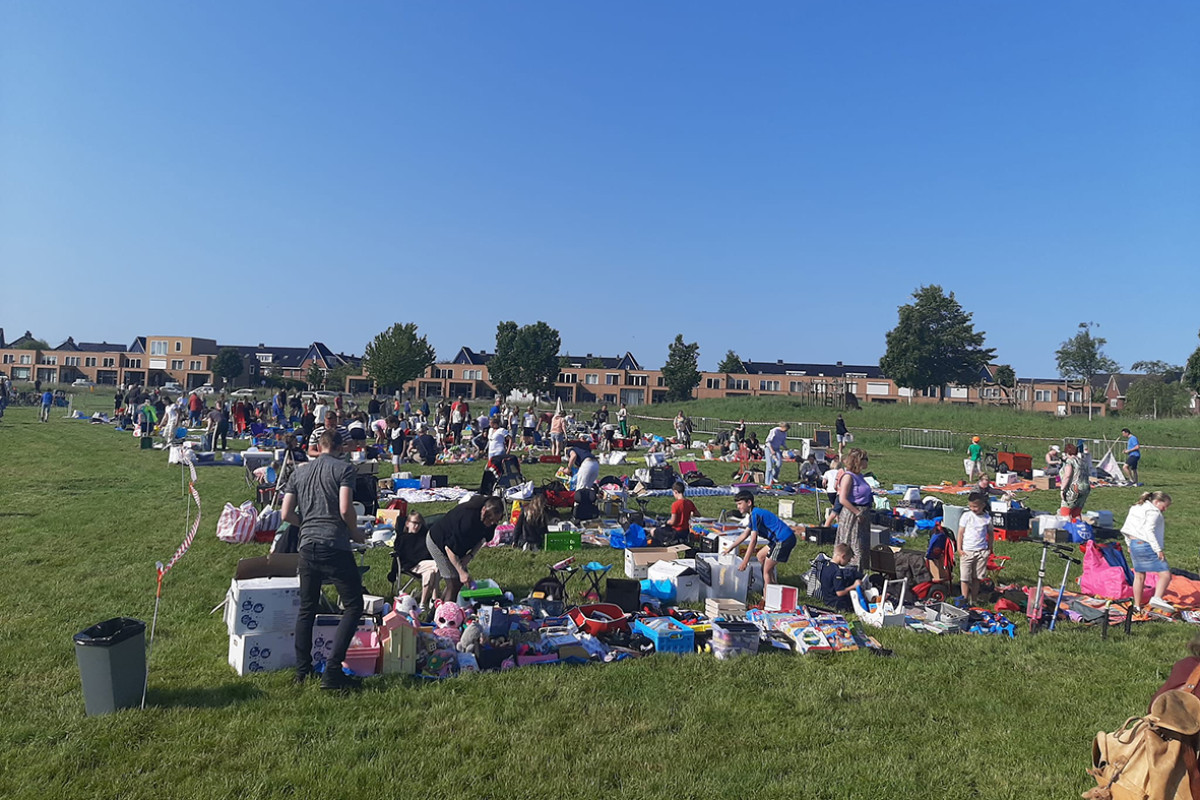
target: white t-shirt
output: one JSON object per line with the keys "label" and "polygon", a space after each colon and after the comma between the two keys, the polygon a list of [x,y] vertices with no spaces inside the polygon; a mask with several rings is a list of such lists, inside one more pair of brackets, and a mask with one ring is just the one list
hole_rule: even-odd
{"label": "white t-shirt", "polygon": [[619,420],[623,420],[627,418],[627,410],[624,408],[619,408],[617,415]]}
{"label": "white t-shirt", "polygon": [[524,427],[527,428],[531,428],[531,429],[536,427],[536,419],[534,413],[527,412],[524,416]]}
{"label": "white t-shirt", "polygon": [[826,493],[833,494],[838,491],[838,479],[842,471],[840,468],[830,468],[822,476]]}
{"label": "white t-shirt", "polygon": [[506,443],[510,435],[508,430],[502,427],[491,429],[488,435],[488,457],[491,458],[505,454]]}
{"label": "white t-shirt", "polygon": [[963,533],[962,546],[963,551],[985,551],[989,549],[988,538],[988,527],[990,523],[990,517],[987,513],[977,514],[968,510],[960,518],[960,529]]}
{"label": "white t-shirt", "polygon": [[328,406],[324,403],[320,403],[313,408],[313,415],[317,425],[324,425],[325,416],[328,410]]}

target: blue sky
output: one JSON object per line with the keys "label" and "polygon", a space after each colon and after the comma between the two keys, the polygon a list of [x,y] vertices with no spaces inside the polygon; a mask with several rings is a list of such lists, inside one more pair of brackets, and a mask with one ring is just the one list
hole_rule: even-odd
{"label": "blue sky", "polygon": [[497,320],[548,321],[572,354],[633,352],[645,366],[660,366],[676,332],[701,344],[701,368],[712,368],[728,348],[757,360],[877,363],[899,306],[919,284],[937,283],[952,291],[1019,375],[1053,376],[1055,348],[1090,319],[1121,366],[1152,357],[1182,363],[1198,343],[1200,219],[1200,4],[1193,2],[707,2],[5,3],[0,9],[0,323],[11,338],[28,328],[44,338],[127,341],[140,334],[194,334],[240,344],[304,345],[315,339],[351,353],[395,321],[414,321],[445,358],[462,346],[492,349]]}

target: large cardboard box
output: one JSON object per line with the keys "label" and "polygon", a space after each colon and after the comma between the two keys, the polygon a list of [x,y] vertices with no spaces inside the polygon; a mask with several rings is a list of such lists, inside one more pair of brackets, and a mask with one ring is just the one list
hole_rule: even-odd
{"label": "large cardboard box", "polygon": [[699,578],[693,565],[686,560],[677,560],[667,561],[654,562],[648,567],[647,576],[652,581],[669,581],[675,588],[675,599],[677,603],[694,603],[699,601],[700,589]]}
{"label": "large cardboard box", "polygon": [[300,605],[298,568],[299,556],[295,554],[275,554],[239,561],[229,590],[226,595],[225,616],[228,632],[231,636],[294,631]]}
{"label": "large cardboard box", "polygon": [[294,631],[281,632],[277,631],[244,636],[236,635],[230,636],[229,642],[228,661],[238,675],[243,676],[250,673],[280,670],[294,667],[296,662],[294,640]]}
{"label": "large cardboard box", "polygon": [[1057,486],[1057,478],[1054,476],[1033,477],[1033,482],[1035,490],[1054,490]]}
{"label": "large cardboard box", "polygon": [[697,573],[702,587],[701,592],[703,598],[730,599],[745,603],[749,591],[761,592],[764,586],[761,562],[752,558],[745,572],[739,570],[740,558],[731,554],[723,557],[712,554],[698,554],[695,561]]}
{"label": "large cardboard box", "polygon": [[671,561],[683,558],[689,548],[685,545],[674,545],[669,547],[659,548],[630,548],[625,550],[624,568],[627,577],[640,580],[648,578],[648,569],[651,564],[660,561]]}

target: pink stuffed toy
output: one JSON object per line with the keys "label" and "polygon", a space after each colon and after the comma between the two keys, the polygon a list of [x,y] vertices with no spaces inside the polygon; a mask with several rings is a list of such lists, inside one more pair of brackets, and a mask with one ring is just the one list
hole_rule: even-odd
{"label": "pink stuffed toy", "polygon": [[461,628],[465,620],[465,616],[463,610],[453,603],[444,602],[438,605],[434,615],[434,622],[435,626],[434,635],[455,645],[459,642],[462,632]]}

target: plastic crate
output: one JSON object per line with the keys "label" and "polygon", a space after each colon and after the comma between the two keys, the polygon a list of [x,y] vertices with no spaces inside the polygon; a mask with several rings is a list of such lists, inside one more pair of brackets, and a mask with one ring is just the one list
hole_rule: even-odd
{"label": "plastic crate", "polygon": [[545,537],[545,545],[544,549],[547,551],[574,551],[582,549],[581,535],[581,531],[561,531],[557,532],[548,532]]}
{"label": "plastic crate", "polygon": [[671,617],[650,617],[639,620],[635,623],[635,631],[644,635],[654,643],[656,652],[663,653],[690,653],[694,651],[694,632]]}
{"label": "plastic crate", "polygon": [[946,624],[960,631],[966,631],[969,625],[969,616],[967,612],[946,603],[939,603],[935,605],[925,606],[925,620],[932,622],[937,622]]}
{"label": "plastic crate", "polygon": [[729,621],[723,622],[713,621],[712,626],[712,650],[715,657],[720,660],[727,660],[742,655],[757,655],[760,638],[760,629],[754,623]]}

